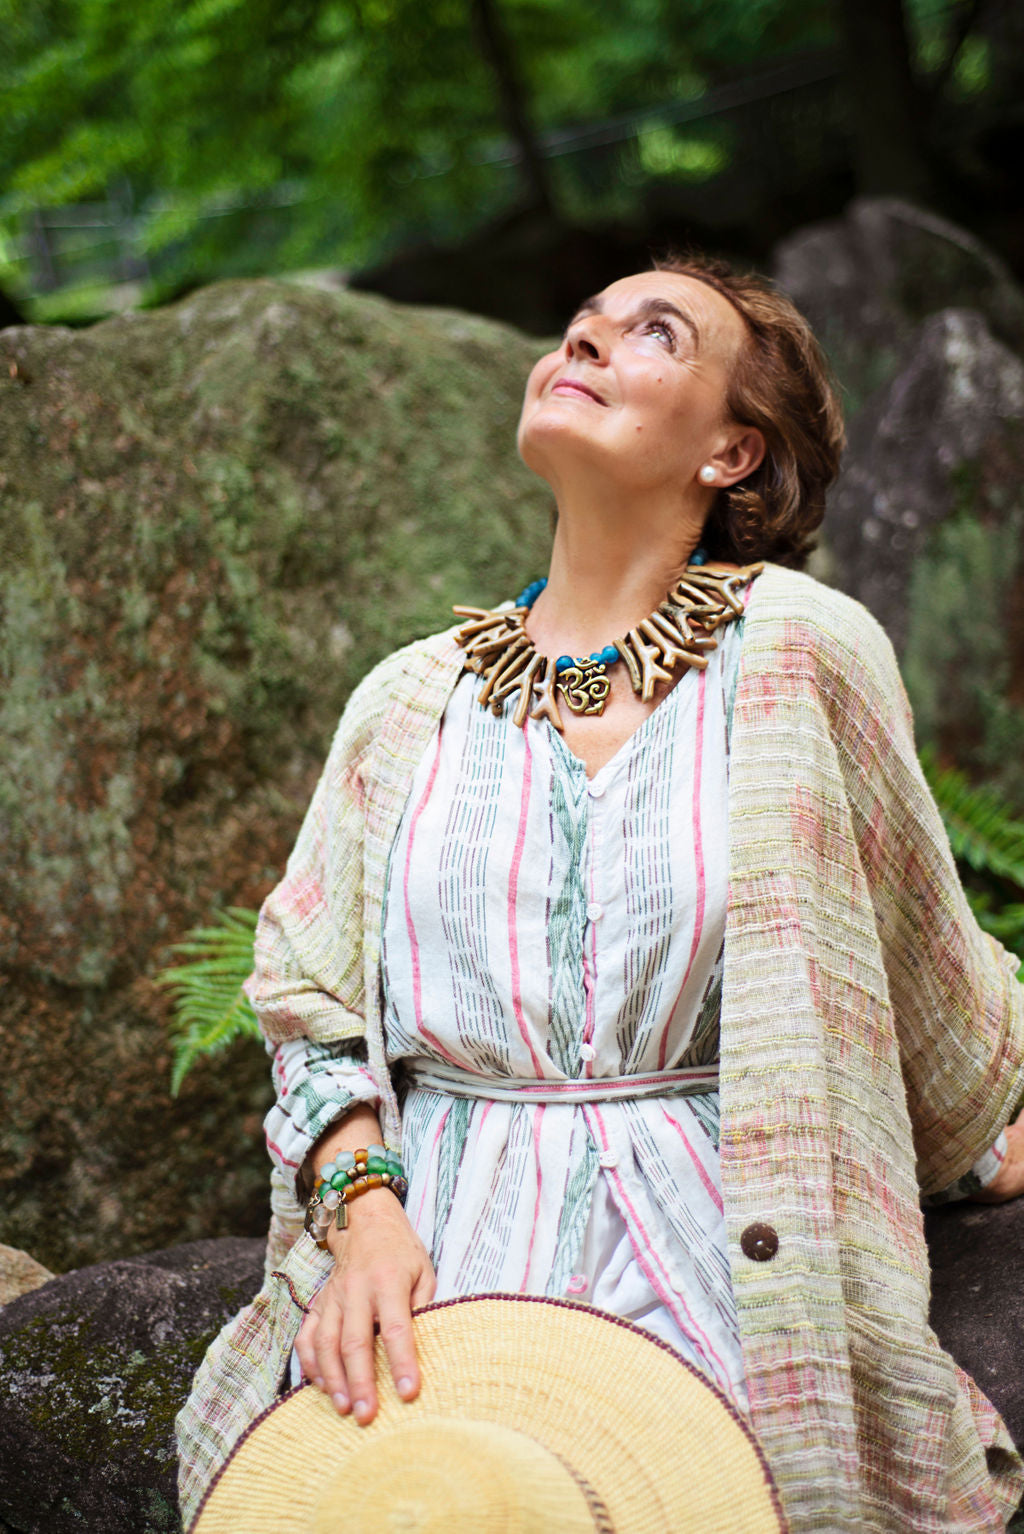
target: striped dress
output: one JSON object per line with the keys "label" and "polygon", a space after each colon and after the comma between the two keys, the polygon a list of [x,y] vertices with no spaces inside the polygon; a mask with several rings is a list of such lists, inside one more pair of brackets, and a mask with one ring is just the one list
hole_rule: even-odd
{"label": "striped dress", "polygon": [[401,1063],[410,1084],[403,1115],[403,1151],[411,1175],[407,1209],[436,1266],[439,1297],[496,1290],[575,1296],[638,1321],[665,1338],[742,1407],[745,1393],[719,1186],[717,1067],[722,948],[727,892],[726,679],[740,639],[734,628],[705,671],[689,673],[592,779],[549,723],[530,721],[524,731],[477,705],[479,679],[469,674],[456,687],[435,738],[419,765],[391,855],[383,931],[386,1048],[392,1069]]}

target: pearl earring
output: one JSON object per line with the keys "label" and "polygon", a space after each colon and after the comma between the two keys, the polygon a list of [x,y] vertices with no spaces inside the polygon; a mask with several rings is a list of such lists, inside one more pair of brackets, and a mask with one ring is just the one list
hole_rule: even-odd
{"label": "pearl earring", "polygon": [[716,475],[716,471],[713,466],[709,464],[704,464],[699,471],[699,478],[704,484],[709,485],[715,480]]}

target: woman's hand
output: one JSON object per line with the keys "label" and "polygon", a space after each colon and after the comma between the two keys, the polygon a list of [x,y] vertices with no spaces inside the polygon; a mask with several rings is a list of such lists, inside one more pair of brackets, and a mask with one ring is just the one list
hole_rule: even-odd
{"label": "woman's hand", "polygon": [[1024,1195],[1024,1113],[1015,1122],[1006,1127],[1007,1155],[996,1177],[983,1189],[972,1195],[974,1201],[993,1204],[1008,1201]]}
{"label": "woman's hand", "polygon": [[377,1411],[377,1397],[374,1373],[374,1322],[378,1322],[396,1389],[403,1400],[413,1400],[421,1385],[412,1330],[411,1309],[429,1302],[435,1291],[435,1277],[427,1251],[413,1229],[398,1199],[383,1187],[360,1196],[349,1205],[349,1226],[344,1232],[330,1227],[327,1240],[336,1263],[300,1328],[295,1344],[304,1375],[329,1396],[342,1414],[352,1410],[359,1425],[370,1423]]}

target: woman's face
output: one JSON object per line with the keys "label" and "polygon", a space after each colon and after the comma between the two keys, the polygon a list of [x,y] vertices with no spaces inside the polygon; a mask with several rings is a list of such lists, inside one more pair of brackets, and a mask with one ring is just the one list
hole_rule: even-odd
{"label": "woman's face", "polygon": [[729,421],[725,403],[730,370],[745,337],[745,323],[732,305],[712,288],[694,278],[654,270],[621,279],[582,305],[568,327],[563,343],[538,361],[528,380],[519,429],[519,450],[526,464],[555,486],[577,466],[595,469],[636,491],[691,485],[701,465],[743,430]]}

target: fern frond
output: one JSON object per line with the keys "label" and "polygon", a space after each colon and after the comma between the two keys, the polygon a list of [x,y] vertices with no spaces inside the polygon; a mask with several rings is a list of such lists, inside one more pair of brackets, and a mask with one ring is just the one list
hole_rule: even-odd
{"label": "fern frond", "polygon": [[920,754],[922,768],[943,820],[954,856],[977,872],[991,874],[1008,881],[1024,890],[1024,822],[1015,818],[998,794],[991,787],[971,785],[960,769],[940,767],[931,752],[924,748]]}
{"label": "fern frond", "polygon": [[169,966],[158,972],[155,982],[173,992],[173,1057],[171,1091],[176,1097],[186,1074],[198,1058],[220,1052],[239,1036],[260,1037],[256,1017],[241,987],[253,968],[253,944],[257,912],[233,906],[217,916],[213,924],[194,929],[170,950],[192,961]]}
{"label": "fern frond", "polygon": [[[970,906],[981,927],[992,935],[1012,954],[1017,957],[1024,953],[1024,903],[1004,903],[993,906],[992,895],[987,891],[979,891],[967,887],[965,891]],[[1017,978],[1024,981],[1024,962],[1020,962]]]}

